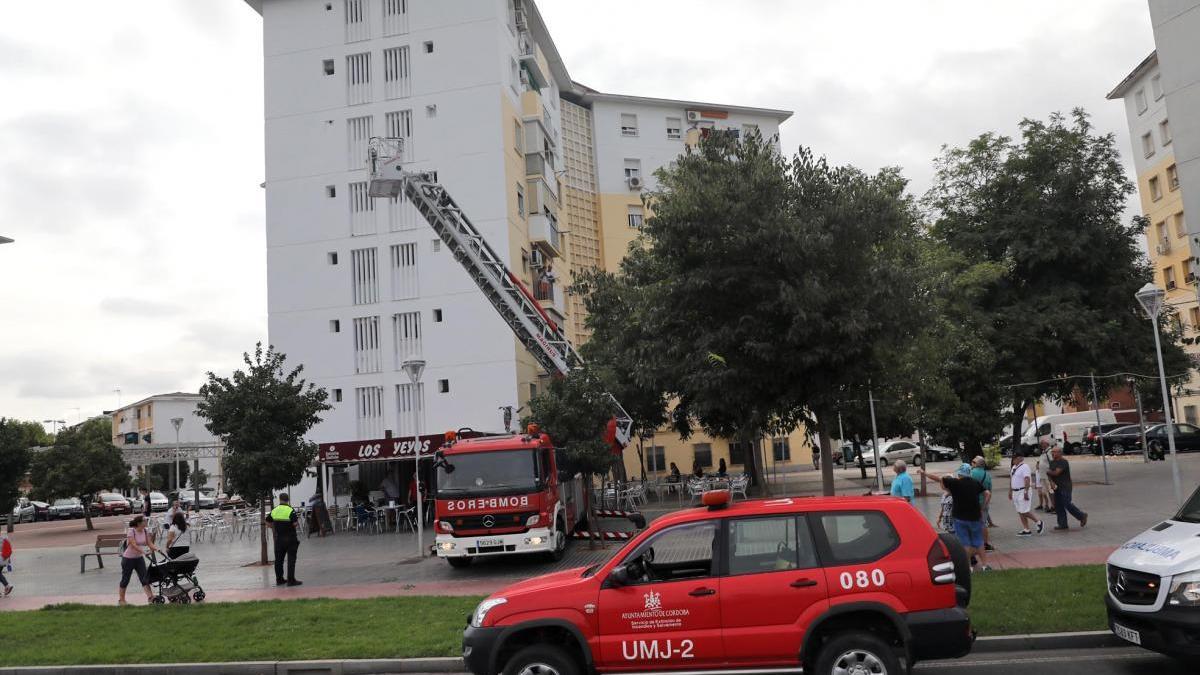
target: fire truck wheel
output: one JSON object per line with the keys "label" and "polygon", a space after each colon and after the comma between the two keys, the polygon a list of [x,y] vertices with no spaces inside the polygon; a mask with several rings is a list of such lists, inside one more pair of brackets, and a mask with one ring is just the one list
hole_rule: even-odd
{"label": "fire truck wheel", "polygon": [[901,671],[900,660],[891,646],[871,633],[855,631],[838,635],[824,645],[817,657],[816,675],[839,675],[853,673],[870,673],[874,675],[900,675]]}
{"label": "fire truck wheel", "polygon": [[552,561],[559,561],[563,559],[565,555],[568,538],[564,523],[561,518],[556,520],[555,533],[555,549],[546,556]]}
{"label": "fire truck wheel", "polygon": [[535,644],[522,649],[512,656],[505,664],[502,675],[579,675],[579,667],[569,654],[559,647],[547,644]]}
{"label": "fire truck wheel", "polygon": [[472,557],[451,557],[445,558],[452,568],[467,568],[472,562]]}

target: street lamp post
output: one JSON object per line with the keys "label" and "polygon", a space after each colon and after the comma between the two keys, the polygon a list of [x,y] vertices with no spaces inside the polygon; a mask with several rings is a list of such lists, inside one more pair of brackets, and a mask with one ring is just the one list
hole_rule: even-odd
{"label": "street lamp post", "polygon": [[43,424],[52,424],[52,433],[56,435],[60,425],[66,426],[66,420],[53,420],[50,419],[46,420],[42,420]]}
{"label": "street lamp post", "polygon": [[421,447],[420,443],[417,399],[421,377],[426,364],[423,359],[406,359],[402,364],[402,368],[409,378],[413,388],[410,404],[413,414],[414,464],[414,478],[416,490],[417,540],[417,557],[423,557],[423,497],[421,489],[420,472]]}
{"label": "street lamp post", "polygon": [[1152,323],[1165,420],[1169,449],[1171,456],[1174,491],[1177,503],[1182,505],[1182,489],[1176,453],[1176,448],[1172,417],[1169,402],[1169,395],[1162,355],[1158,324],[1158,319],[1166,292],[1151,283],[1147,283],[1134,295],[1149,317]]}
{"label": "street lamp post", "polygon": [[879,492],[882,493],[884,490],[883,474],[880,465],[880,458],[878,444],[878,436],[876,423],[873,393],[869,385],[868,393],[872,430],[872,442],[876,475],[876,480]]}

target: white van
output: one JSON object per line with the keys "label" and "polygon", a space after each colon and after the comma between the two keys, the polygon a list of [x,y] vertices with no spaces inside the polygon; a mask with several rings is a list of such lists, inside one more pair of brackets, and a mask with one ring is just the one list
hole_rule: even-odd
{"label": "white van", "polygon": [[1119,637],[1142,647],[1194,663],[1200,662],[1200,489],[1196,489],[1177,515],[1137,535],[1111,554],[1107,561],[1107,584],[1106,603],[1109,627]]}
{"label": "white van", "polygon": [[1046,415],[1036,418],[1036,424],[1031,424],[1022,435],[1022,446],[1029,448],[1037,448],[1041,439],[1053,438],[1061,444],[1066,454],[1078,454],[1085,439],[1089,428],[1098,424],[1117,423],[1113,410],[1101,408],[1099,412],[1099,422],[1097,422],[1097,411],[1089,411]]}

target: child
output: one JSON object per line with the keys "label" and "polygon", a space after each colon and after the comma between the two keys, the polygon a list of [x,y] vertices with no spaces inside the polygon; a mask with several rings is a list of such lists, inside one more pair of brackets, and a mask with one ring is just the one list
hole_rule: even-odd
{"label": "child", "polygon": [[0,535],[0,583],[3,587],[3,595],[6,596],[10,594],[14,587],[10,585],[4,575],[5,570],[11,573],[12,569],[11,559],[12,553],[12,547],[11,543],[6,535]]}

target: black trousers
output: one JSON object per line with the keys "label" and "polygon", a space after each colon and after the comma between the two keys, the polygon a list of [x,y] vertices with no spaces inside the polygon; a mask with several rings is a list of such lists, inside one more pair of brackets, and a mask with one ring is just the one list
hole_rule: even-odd
{"label": "black trousers", "polygon": [[[296,557],[298,552],[299,542],[297,538],[288,538],[284,539],[276,539],[274,544],[275,560],[274,564],[276,579],[278,582],[295,580]],[[284,558],[287,557],[287,574],[285,578],[284,574]]]}

